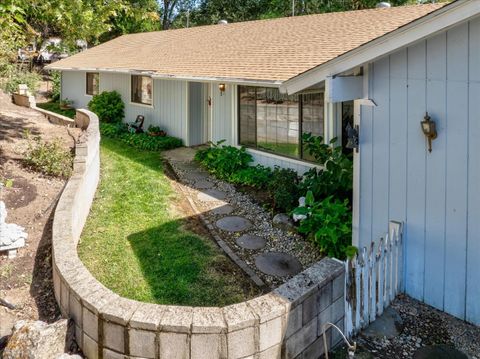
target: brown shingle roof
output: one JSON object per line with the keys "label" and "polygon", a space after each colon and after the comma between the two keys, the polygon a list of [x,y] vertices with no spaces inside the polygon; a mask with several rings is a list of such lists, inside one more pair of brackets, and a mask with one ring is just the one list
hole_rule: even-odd
{"label": "brown shingle roof", "polygon": [[219,25],[204,26],[182,29],[125,35],[53,64],[52,68],[65,69],[74,68],[130,70],[151,71],[163,76],[222,78],[274,81],[285,81],[305,71],[328,61],[392,31],[440,8],[445,4],[427,4],[377,9],[332,13]]}

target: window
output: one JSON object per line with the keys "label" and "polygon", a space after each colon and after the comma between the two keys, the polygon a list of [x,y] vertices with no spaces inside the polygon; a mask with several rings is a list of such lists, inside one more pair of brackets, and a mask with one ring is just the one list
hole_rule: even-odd
{"label": "window", "polygon": [[145,76],[135,75],[131,75],[131,102],[136,103],[147,105],[152,105],[152,81],[151,77]]}
{"label": "window", "polygon": [[96,95],[99,93],[99,74],[97,73],[86,73],[86,94],[91,96]]}
{"label": "window", "polygon": [[239,86],[239,141],[241,145],[271,152],[289,157],[311,160],[307,155],[302,155],[301,146],[301,133],[311,133],[316,136],[323,135],[323,118],[324,100],[322,92],[297,95],[289,95],[281,94],[277,88],[267,88]]}

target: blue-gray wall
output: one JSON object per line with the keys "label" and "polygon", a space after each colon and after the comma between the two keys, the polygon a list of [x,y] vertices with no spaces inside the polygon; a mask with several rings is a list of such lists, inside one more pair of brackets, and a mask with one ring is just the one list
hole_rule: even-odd
{"label": "blue-gray wall", "polygon": [[[361,113],[359,243],[363,247],[373,240],[378,240],[387,231],[389,219],[405,221],[405,289],[408,294],[435,307],[480,325],[480,267],[477,262],[480,256],[480,22],[478,17],[413,45],[372,63],[369,74],[370,96],[378,107],[362,107]],[[419,125],[427,110],[437,125],[438,138],[433,141],[433,152],[427,153],[425,138]]]}

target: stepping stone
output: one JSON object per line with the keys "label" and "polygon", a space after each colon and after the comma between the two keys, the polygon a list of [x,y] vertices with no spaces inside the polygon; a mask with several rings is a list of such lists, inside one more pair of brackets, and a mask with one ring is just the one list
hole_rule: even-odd
{"label": "stepping stone", "polygon": [[228,216],[230,217],[225,217],[220,219],[216,222],[216,226],[221,229],[225,231],[232,232],[238,232],[243,231],[248,229],[252,226],[251,222],[247,219],[239,216]]}
{"label": "stepping stone", "polygon": [[192,181],[203,181],[209,178],[209,175],[205,173],[197,171],[193,171],[185,174],[184,177],[185,178]]}
{"label": "stepping stone", "polygon": [[236,243],[241,247],[247,249],[253,250],[257,250],[265,247],[266,243],[266,239],[262,237],[255,235],[246,234],[241,236],[236,240]]}
{"label": "stepping stone", "polygon": [[222,200],[226,198],[226,193],[215,189],[208,189],[204,191],[203,191],[197,195],[197,198],[201,201],[206,202],[210,202]]}
{"label": "stepping stone", "polygon": [[402,319],[396,310],[389,306],[384,312],[384,313],[368,326],[362,333],[364,335],[371,338],[381,338],[386,337],[387,339],[391,339],[397,337],[402,331],[404,326]]}
{"label": "stepping stone", "polygon": [[435,345],[424,347],[416,351],[413,357],[415,359],[468,359],[468,356],[462,352],[450,346],[445,345],[441,344],[439,345]]}
{"label": "stepping stone", "polygon": [[228,205],[222,205],[211,210],[212,213],[218,215],[227,215],[233,212],[234,210],[234,208],[232,206]]}
{"label": "stepping stone", "polygon": [[268,275],[282,277],[294,275],[298,273],[302,270],[302,266],[300,262],[293,256],[289,254],[280,252],[270,252],[259,255],[255,259],[255,264],[260,271]]}
{"label": "stepping stone", "polygon": [[200,180],[202,181],[197,181],[194,183],[194,187],[198,189],[209,189],[213,187],[214,185],[213,183],[206,180]]}

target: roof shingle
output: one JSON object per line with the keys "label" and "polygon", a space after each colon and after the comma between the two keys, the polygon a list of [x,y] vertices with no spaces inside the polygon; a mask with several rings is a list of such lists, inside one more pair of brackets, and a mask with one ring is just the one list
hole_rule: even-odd
{"label": "roof shingle", "polygon": [[332,13],[236,23],[225,25],[214,25],[163,31],[125,35],[55,63],[49,67],[58,69],[103,69],[148,71],[163,76],[195,78],[220,78],[282,82],[399,28],[444,6],[444,4],[425,4],[408,6]]}

